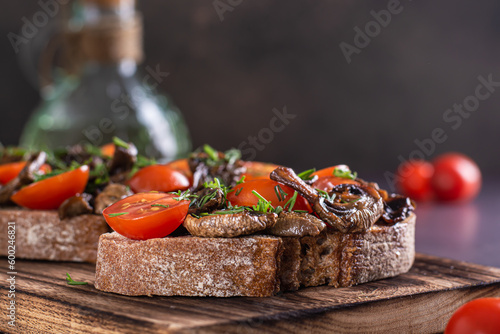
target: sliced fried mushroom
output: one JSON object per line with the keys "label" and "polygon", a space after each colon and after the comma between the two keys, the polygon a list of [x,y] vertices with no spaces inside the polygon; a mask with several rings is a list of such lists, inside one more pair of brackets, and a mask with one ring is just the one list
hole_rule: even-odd
{"label": "sliced fried mushroom", "polygon": [[194,214],[198,215],[202,212],[210,213],[211,212],[222,208],[224,203],[225,199],[223,191],[219,188],[212,189],[210,188],[205,188],[195,193],[198,197],[192,201],[189,210],[189,214]]}
{"label": "sliced fried mushroom", "polygon": [[407,218],[416,207],[415,203],[408,197],[403,196],[399,195],[392,195],[387,197],[384,201],[384,212],[380,220],[389,225],[393,225]]}
{"label": "sliced fried mushroom", "polygon": [[284,211],[279,214],[276,224],[272,227],[265,230],[264,233],[265,233],[277,236],[295,237],[312,236],[317,236],[326,228],[326,224],[324,222],[313,215],[306,213],[288,212]]}
{"label": "sliced fried mushroom", "polygon": [[304,197],[311,204],[314,211],[318,214],[320,218],[326,222],[333,228],[345,233],[366,231],[379,219],[383,212],[383,201],[376,189],[370,186],[366,185],[342,184],[335,187],[330,194],[330,199],[320,196],[316,190],[302,181],[294,172],[291,168],[279,167],[271,173],[270,178],[291,187]]}
{"label": "sliced fried mushroom", "polygon": [[127,147],[118,146],[117,145],[112,159],[109,163],[108,171],[112,182],[118,183],[123,182],[126,180],[129,172],[133,167],[137,159],[138,150],[132,143],[128,143]]}
{"label": "sliced fried mushroom", "polygon": [[216,163],[208,159],[208,155],[204,152],[194,154],[189,158],[188,162],[193,175],[193,185],[191,189],[195,191],[201,189],[204,183],[212,181],[216,177],[224,184],[228,186],[234,186],[241,177],[244,172],[246,172],[246,168],[242,160],[226,161],[225,154],[221,152],[217,152],[219,161]]}
{"label": "sliced fried mushroom", "polygon": [[102,214],[102,212],[105,208],[123,198],[132,195],[132,192],[125,185],[121,184],[113,184],[115,183],[107,185],[102,192],[96,197],[95,202],[95,214]]}
{"label": "sliced fried mushroom", "polygon": [[85,214],[89,214],[93,212],[93,209],[89,202],[92,198],[91,194],[83,193],[84,194],[74,196],[64,201],[59,208],[58,213],[61,220]]}
{"label": "sliced fried mushroom", "polygon": [[183,224],[184,226],[192,235],[202,237],[234,237],[252,234],[252,233],[264,230],[273,226],[277,220],[277,215],[274,213],[261,214],[255,213],[251,213],[247,211],[240,212],[242,213],[208,215],[198,218],[191,215],[187,216]]}

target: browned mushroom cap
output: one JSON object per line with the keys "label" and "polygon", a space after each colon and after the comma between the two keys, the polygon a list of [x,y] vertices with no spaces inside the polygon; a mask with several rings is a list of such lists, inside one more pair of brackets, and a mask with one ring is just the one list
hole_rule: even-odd
{"label": "browned mushroom cap", "polygon": [[410,214],[416,207],[415,203],[408,197],[400,195],[392,195],[386,197],[384,201],[384,212],[380,220],[382,222],[389,225],[393,225],[407,218]]}
{"label": "browned mushroom cap", "polygon": [[128,143],[127,147],[124,147],[115,145],[116,147],[112,160],[109,163],[108,170],[110,177],[111,181],[115,183],[123,183],[127,179],[129,172],[133,167],[137,159],[138,150],[132,143]]}
{"label": "browned mushroom cap", "polygon": [[95,202],[95,214],[102,214],[102,212],[105,208],[121,199],[131,195],[132,193],[125,185],[121,184],[113,184],[113,183],[106,186],[102,192],[96,197]]}
{"label": "browned mushroom cap", "polygon": [[218,214],[205,216],[198,218],[191,215],[187,216],[183,224],[184,226],[192,235],[202,237],[233,237],[251,234],[255,232],[261,231],[273,226],[277,220],[277,215],[274,213],[261,214],[255,213],[251,213],[247,211],[242,211],[244,212],[229,214]]}
{"label": "browned mushroom cap", "polygon": [[284,167],[279,167],[271,173],[270,178],[286,185],[292,188],[302,195],[311,204],[313,209],[319,216],[323,220],[328,223],[331,227],[344,233],[366,231],[379,219],[383,212],[383,201],[377,190],[370,186],[365,185],[343,184],[335,187],[329,195],[334,195],[327,199],[319,195],[317,191],[302,180],[296,175],[292,169]]}
{"label": "browned mushroom cap", "polygon": [[59,208],[58,213],[61,220],[84,214],[89,214],[93,212],[93,209],[89,203],[92,197],[90,194],[82,193],[84,194],[77,195],[69,198],[62,203]]}
{"label": "browned mushroom cap", "polygon": [[342,184],[333,188],[329,195],[331,197],[335,196],[331,202],[323,197],[319,197],[313,204],[313,210],[325,221],[334,228],[344,233],[351,232],[360,232],[368,230],[381,216],[383,212],[383,200],[374,188],[368,186],[349,184]]}
{"label": "browned mushroom cap", "polygon": [[284,211],[279,214],[276,224],[272,227],[265,230],[264,233],[279,236],[293,237],[314,236],[318,235],[326,228],[326,224],[315,216],[308,213],[288,212]]}
{"label": "browned mushroom cap", "polygon": [[224,192],[219,188],[212,189],[210,188],[205,188],[195,192],[198,197],[191,201],[188,213],[198,215],[203,212],[205,213],[209,213],[218,209],[222,209],[225,201]]}

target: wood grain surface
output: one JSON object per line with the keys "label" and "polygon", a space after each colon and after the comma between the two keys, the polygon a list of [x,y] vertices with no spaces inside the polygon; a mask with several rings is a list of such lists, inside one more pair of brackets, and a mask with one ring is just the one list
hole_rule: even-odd
{"label": "wood grain surface", "polygon": [[[93,287],[94,275],[94,266],[90,264],[44,262],[40,261],[20,261],[16,263],[16,327],[9,327],[5,315],[0,323],[0,331],[10,333],[200,333],[268,333],[299,332],[330,333],[334,332],[357,333],[430,333],[442,331],[452,313],[462,304],[475,298],[490,296],[500,296],[500,269],[417,254],[416,261],[409,273],[392,278],[348,288],[314,287],[286,293],[270,298],[254,298],[130,297],[100,292]],[[64,278],[67,271],[76,280],[90,282],[88,286],[68,286]],[[8,305],[6,280],[1,279],[1,305]],[[7,260],[3,257],[0,267],[3,273],[8,273]]]}

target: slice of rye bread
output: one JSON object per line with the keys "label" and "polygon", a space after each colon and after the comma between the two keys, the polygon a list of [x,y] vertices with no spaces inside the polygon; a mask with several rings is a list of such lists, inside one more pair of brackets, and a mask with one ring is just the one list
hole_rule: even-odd
{"label": "slice of rye bread", "polygon": [[393,226],[375,225],[368,232],[348,234],[327,231],[315,237],[279,237],[258,235],[234,238],[203,238],[190,236],[170,237],[140,241],[132,240],[115,233],[104,234],[100,238],[96,267],[95,286],[99,290],[126,295],[199,296],[212,296],[219,297],[242,296],[262,297],[271,296],[280,291],[295,290],[300,287],[316,286],[326,284],[336,287],[345,287],[397,275],[409,271],[414,259],[414,236],[416,215],[412,215],[405,220]]}
{"label": "slice of rye bread", "polygon": [[9,222],[14,222],[10,225],[15,227],[15,258],[41,260],[87,262],[96,262],[99,236],[110,231],[109,227],[102,216],[96,215],[83,215],[60,220],[57,211],[28,210],[16,208],[0,209],[0,228],[4,232],[0,234],[0,255],[4,256],[8,255],[9,236],[8,231]]}

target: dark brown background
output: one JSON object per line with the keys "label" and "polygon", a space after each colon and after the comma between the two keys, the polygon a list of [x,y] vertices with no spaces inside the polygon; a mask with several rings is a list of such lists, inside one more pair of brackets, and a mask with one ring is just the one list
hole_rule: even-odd
{"label": "dark brown background", "polygon": [[[242,1],[220,21],[212,1],[144,0],[139,6],[145,17],[145,48],[147,59],[141,66],[160,64],[162,70],[170,72],[170,76],[161,84],[161,89],[171,95],[183,112],[191,131],[195,147],[207,142],[220,149],[237,146],[269,125],[273,108],[281,109],[286,105],[288,112],[297,115],[283,131],[275,134],[274,139],[258,152],[257,160],[272,161],[302,169],[313,166],[320,167],[343,161],[362,173],[380,173],[396,169],[399,155],[406,157],[417,148],[413,140],[429,138],[434,128],[444,128],[448,139],[437,146],[435,154],[451,150],[463,152],[476,159],[485,173],[495,173],[500,167],[498,151],[500,118],[498,111],[500,91],[493,93],[456,131],[443,121],[444,111],[474,93],[480,75],[500,81],[500,31],[499,27],[500,3],[492,0],[478,2],[436,1],[401,1],[402,11],[358,54],[353,55],[351,64],[347,63],[339,47],[340,42],[353,43],[355,25],[361,27],[373,19],[369,11],[387,9],[387,1],[286,1],[282,0]],[[22,16],[29,18],[40,8],[36,1],[23,1],[22,5],[1,0],[0,25],[0,99],[1,103],[0,141],[5,144],[16,144],[23,124],[38,101],[38,94],[22,74],[7,36],[8,32],[18,32],[22,25]]]}

